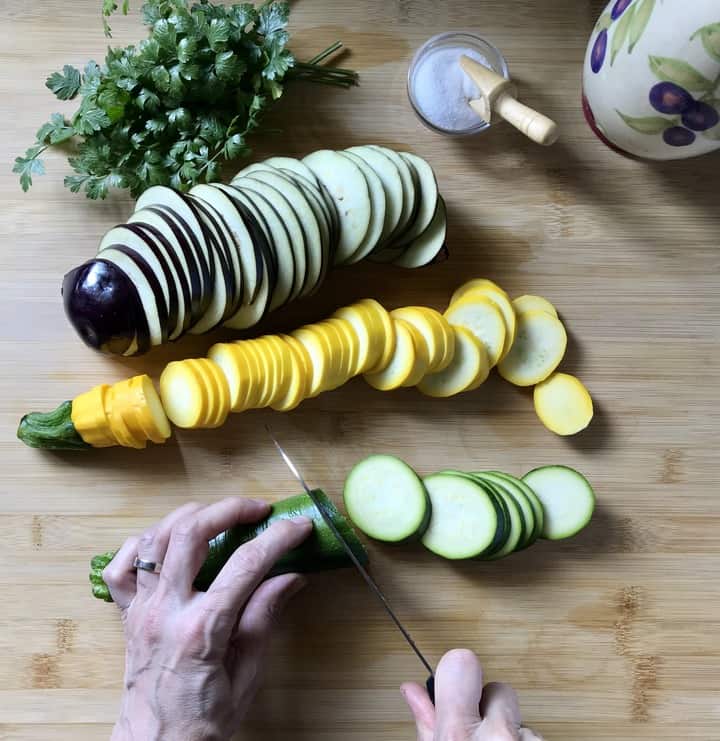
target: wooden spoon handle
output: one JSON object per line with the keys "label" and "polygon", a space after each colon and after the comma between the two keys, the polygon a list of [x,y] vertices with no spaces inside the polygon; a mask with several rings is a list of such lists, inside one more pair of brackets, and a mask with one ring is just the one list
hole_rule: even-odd
{"label": "wooden spoon handle", "polygon": [[551,145],[557,140],[559,133],[557,124],[549,118],[522,103],[507,93],[498,97],[494,103],[493,108],[497,113],[536,143],[547,146]]}

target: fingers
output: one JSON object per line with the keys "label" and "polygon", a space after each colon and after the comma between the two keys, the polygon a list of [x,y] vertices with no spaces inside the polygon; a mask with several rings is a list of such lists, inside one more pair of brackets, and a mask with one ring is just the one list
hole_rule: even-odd
{"label": "fingers", "polygon": [[417,737],[418,741],[433,741],[433,737],[435,724],[435,709],[429,697],[426,689],[418,684],[414,683],[404,683],[401,687],[401,691],[406,702],[414,718],[417,730]]}
{"label": "fingers", "polygon": [[240,619],[234,638],[235,646],[239,659],[233,669],[233,682],[237,688],[256,687],[261,668],[273,630],[277,627],[279,619],[287,604],[307,583],[306,578],[298,574],[285,574],[270,579],[262,583],[251,596]]}
{"label": "fingers", "polygon": [[102,577],[109,589],[113,600],[123,613],[128,608],[136,593],[136,574],[132,564],[138,552],[139,537],[134,536],[127,539],[108,565],[102,572]]}
{"label": "fingers", "polygon": [[483,691],[483,672],[479,661],[473,652],[465,649],[454,649],[443,656],[438,665],[435,675],[436,717],[436,735],[441,738],[452,737],[465,730],[480,723],[479,704]]}
{"label": "fingers", "polygon": [[302,516],[291,520],[278,520],[258,536],[235,551],[213,582],[205,596],[205,609],[224,617],[218,629],[228,635],[237,617],[250,596],[281,556],[301,544],[312,531],[312,521]]}
{"label": "fingers", "polygon": [[[162,563],[165,558],[172,530],[176,523],[198,511],[201,507],[199,503],[190,502],[173,511],[158,523],[147,530],[140,537],[138,546],[137,555],[140,559],[157,563]],[[137,592],[144,595],[154,592],[158,584],[158,575],[138,568],[137,573]]]}
{"label": "fingers", "polygon": [[483,727],[506,729],[511,729],[514,734],[518,734],[521,724],[521,718],[517,694],[508,684],[494,682],[486,685],[484,689],[480,705],[480,712],[483,718]]}
{"label": "fingers", "polygon": [[163,588],[186,597],[192,592],[192,585],[208,552],[208,541],[221,532],[238,524],[256,521],[269,513],[269,505],[264,501],[237,497],[232,497],[212,504],[187,514],[173,523],[161,573]]}

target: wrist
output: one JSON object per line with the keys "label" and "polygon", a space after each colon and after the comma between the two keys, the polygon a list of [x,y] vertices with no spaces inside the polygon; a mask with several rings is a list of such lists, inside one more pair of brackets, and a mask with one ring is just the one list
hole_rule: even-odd
{"label": "wrist", "polygon": [[126,689],[123,695],[120,713],[111,737],[111,741],[223,741],[226,737],[221,734],[214,724],[209,724],[199,719],[185,717],[181,710],[171,713],[164,713],[161,708],[155,707],[149,702],[147,693],[137,689]]}

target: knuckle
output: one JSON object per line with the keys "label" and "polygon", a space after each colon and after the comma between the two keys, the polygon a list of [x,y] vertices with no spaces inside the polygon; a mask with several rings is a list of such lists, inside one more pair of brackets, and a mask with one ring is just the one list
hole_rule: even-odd
{"label": "knuckle", "polygon": [[156,525],[143,532],[139,539],[138,546],[138,550],[141,552],[146,551],[152,546],[155,541],[157,535],[158,529]]}
{"label": "knuckle", "polygon": [[264,547],[254,544],[254,545],[238,552],[238,557],[233,560],[233,573],[237,576],[241,576],[249,578],[255,581],[263,578],[267,572],[268,568],[266,552]]}
{"label": "knuckle", "polygon": [[194,543],[200,540],[200,530],[197,522],[191,518],[183,518],[172,528],[172,535],[173,539],[180,543]]}
{"label": "knuckle", "polygon": [[106,585],[111,588],[119,586],[122,576],[120,569],[110,563],[102,572],[102,578]]}
{"label": "knuckle", "polygon": [[493,720],[487,727],[488,737],[489,741],[517,741],[518,737],[517,729],[513,729],[507,721],[499,720]]}

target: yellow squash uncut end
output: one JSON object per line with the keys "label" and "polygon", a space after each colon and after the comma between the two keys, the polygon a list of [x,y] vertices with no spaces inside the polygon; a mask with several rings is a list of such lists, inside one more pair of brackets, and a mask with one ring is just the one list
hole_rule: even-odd
{"label": "yellow squash uncut end", "polygon": [[534,406],[538,417],[547,428],[558,435],[565,436],[573,435],[585,429],[590,423],[593,417],[593,402],[589,392],[579,379],[569,374],[556,372],[534,387]]}
{"label": "yellow squash uncut end", "polygon": [[555,370],[565,355],[567,343],[567,334],[561,321],[541,309],[518,315],[518,326],[516,338],[510,352],[498,366],[498,371],[504,379],[518,386],[531,386],[541,382]]}

